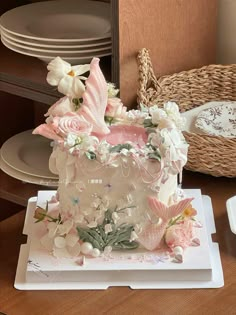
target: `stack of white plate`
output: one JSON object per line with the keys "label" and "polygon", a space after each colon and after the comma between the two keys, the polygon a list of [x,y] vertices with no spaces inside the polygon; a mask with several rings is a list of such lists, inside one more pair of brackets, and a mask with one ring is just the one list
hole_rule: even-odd
{"label": "stack of white plate", "polygon": [[94,57],[110,56],[112,52],[111,37],[110,8],[110,4],[108,3],[86,0],[60,0],[58,1],[51,1],[39,2],[17,7],[3,14],[0,19],[1,35],[1,40],[4,45],[15,52],[30,56],[36,57],[48,63],[53,59],[58,56],[72,64],[78,64],[88,62]]}
{"label": "stack of white plate", "polygon": [[0,169],[10,176],[20,180],[24,182],[36,184],[46,186],[54,187],[58,186],[58,176],[50,172],[49,167],[49,158],[52,152],[51,141],[41,136],[32,134],[32,130],[28,130],[15,135],[9,139],[2,145],[0,155]]}

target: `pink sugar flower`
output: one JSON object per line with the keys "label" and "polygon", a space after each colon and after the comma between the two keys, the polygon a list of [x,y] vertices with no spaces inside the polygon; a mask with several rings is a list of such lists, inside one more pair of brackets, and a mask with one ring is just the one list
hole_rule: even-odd
{"label": "pink sugar flower", "polygon": [[170,226],[167,230],[165,236],[165,240],[168,247],[172,248],[172,249],[178,246],[182,247],[184,249],[192,245],[192,241],[194,238],[194,221],[190,220],[185,220],[181,222],[181,223]]}
{"label": "pink sugar flower", "polygon": [[67,113],[65,116],[61,117],[57,117],[53,119],[53,121],[58,127],[58,131],[62,137],[67,137],[67,135],[71,133],[76,135],[83,134],[90,134],[93,128],[92,124],[85,120],[84,117],[80,116],[75,113]]}
{"label": "pink sugar flower", "polygon": [[49,108],[47,113],[45,115],[46,117],[51,116],[55,117],[57,116],[61,117],[67,113],[69,112],[73,112],[74,111],[74,107],[72,102],[71,101],[69,97],[65,96],[66,97],[61,98]]}
{"label": "pink sugar flower", "polygon": [[108,116],[114,118],[122,118],[124,117],[127,110],[127,107],[124,107],[122,102],[121,102],[120,98],[114,97],[110,98],[108,98],[107,107],[106,106],[105,116]]}

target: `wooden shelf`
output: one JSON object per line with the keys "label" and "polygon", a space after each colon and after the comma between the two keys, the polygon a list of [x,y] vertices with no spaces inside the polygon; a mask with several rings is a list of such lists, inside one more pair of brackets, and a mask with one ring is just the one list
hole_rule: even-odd
{"label": "wooden shelf", "polygon": [[[49,85],[46,80],[47,72],[47,64],[34,57],[26,56],[12,51],[1,44],[0,47],[0,90],[8,93],[16,95],[46,104],[50,105],[57,101],[62,95],[57,92],[56,88]],[[107,81],[111,81],[111,57],[101,58],[100,64]]]}
{"label": "wooden shelf", "polygon": [[0,90],[3,91],[26,98],[48,104],[54,103],[60,96],[56,89],[48,85],[46,81],[47,70],[45,64],[36,58],[32,57],[25,56],[14,52],[6,48],[1,44],[0,49]]}
{"label": "wooden shelf", "polygon": [[22,206],[27,206],[28,200],[28,199],[32,197],[37,196],[37,192],[40,190],[46,190],[51,189],[45,186],[35,185],[27,183],[25,183],[9,176],[7,174],[0,170],[0,198],[4,199]]}

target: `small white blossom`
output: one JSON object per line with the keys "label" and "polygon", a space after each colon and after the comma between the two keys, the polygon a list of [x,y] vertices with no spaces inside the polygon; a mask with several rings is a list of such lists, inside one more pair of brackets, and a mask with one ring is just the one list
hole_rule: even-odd
{"label": "small white blossom", "polygon": [[112,251],[112,247],[110,246],[106,246],[104,249],[104,254],[105,256],[110,254]]}
{"label": "small white blossom", "polygon": [[123,155],[126,156],[130,155],[129,154],[129,150],[124,148],[119,152]]}
{"label": "small white blossom", "polygon": [[86,225],[90,228],[96,228],[97,226],[97,222],[96,221],[92,221],[88,224]]}
{"label": "small white blossom", "polygon": [[74,218],[75,223],[84,223],[84,215],[80,214],[77,214]]}
{"label": "small white blossom", "polygon": [[112,232],[112,225],[110,224],[106,224],[104,228],[105,229],[105,233],[108,234],[110,232]]}
{"label": "small white blossom", "polygon": [[138,110],[131,110],[127,112],[126,111],[124,119],[131,124],[137,124],[142,125],[145,119],[149,117],[149,116],[148,112],[141,112]]}
{"label": "small white blossom", "polygon": [[53,238],[56,234],[58,226],[59,225],[55,222],[49,222],[47,226],[48,232],[48,236],[49,238]]}
{"label": "small white blossom", "polygon": [[115,85],[114,84],[109,82],[110,83],[107,83],[108,92],[108,96],[109,98],[116,97],[119,92],[119,89],[115,89]]}
{"label": "small white blossom", "polygon": [[57,230],[59,235],[61,235],[68,234],[72,228],[73,226],[73,222],[74,224],[73,220],[69,219],[67,221],[66,219],[63,223],[59,224]]}
{"label": "small white blossom", "polygon": [[178,129],[183,130],[185,125],[186,121],[185,117],[182,117],[179,111],[179,109],[178,105],[174,102],[168,102],[164,104],[164,109],[168,117],[169,118],[173,121]]}
{"label": "small white blossom", "polygon": [[54,245],[58,248],[64,248],[66,245],[66,241],[64,237],[58,236],[54,238]]}
{"label": "small white blossom", "polygon": [[154,125],[158,125],[159,122],[163,119],[167,118],[167,114],[164,110],[157,107],[157,105],[156,105],[152,107],[150,107],[149,111],[152,118],[152,122]]}
{"label": "small white blossom", "polygon": [[112,214],[112,218],[115,224],[120,218],[120,217],[117,212],[113,212]]}
{"label": "small white blossom", "polygon": [[78,138],[77,140],[78,136],[72,133],[69,133],[67,136],[66,141],[65,143],[70,147],[75,146],[73,145],[77,145],[76,144],[78,140]]}
{"label": "small white blossom", "polygon": [[131,234],[130,241],[134,241],[134,240],[138,239],[138,236],[135,231],[132,231]]}

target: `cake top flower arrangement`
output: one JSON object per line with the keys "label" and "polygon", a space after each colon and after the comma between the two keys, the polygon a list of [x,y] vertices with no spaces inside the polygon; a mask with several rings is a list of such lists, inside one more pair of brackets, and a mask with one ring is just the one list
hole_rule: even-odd
{"label": "cake top flower arrangement", "polygon": [[184,125],[184,118],[181,117],[177,104],[169,101],[160,108],[155,105],[149,108],[140,104],[140,110],[128,110],[117,96],[119,91],[111,83],[107,83],[99,66],[99,59],[93,58],[90,65],[84,65],[72,66],[58,57],[48,64],[47,82],[53,86],[57,86],[59,92],[65,95],[49,109],[46,115],[46,123],[39,126],[34,130],[34,134],[40,134],[55,141],[59,145],[66,148],[73,154],[85,155],[90,159],[95,159],[103,163],[111,161],[118,155],[132,156],[140,160],[148,158],[160,161],[161,167],[169,173],[176,174],[180,172],[187,160],[187,150],[188,146],[183,137],[181,131]]}

